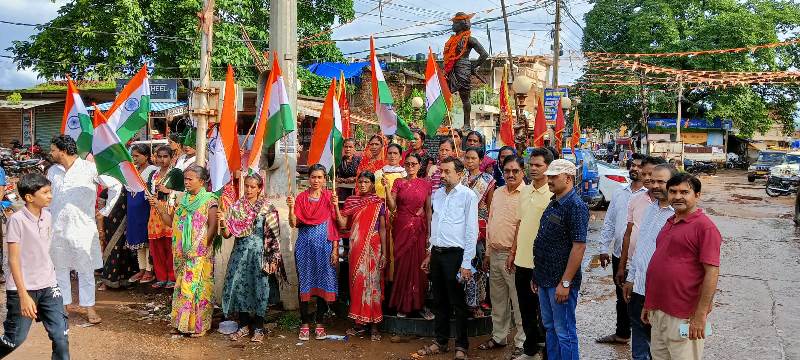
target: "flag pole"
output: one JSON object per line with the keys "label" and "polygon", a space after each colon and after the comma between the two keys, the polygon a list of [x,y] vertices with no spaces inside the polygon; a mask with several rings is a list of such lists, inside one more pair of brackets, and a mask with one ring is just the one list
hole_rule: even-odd
{"label": "flag pole", "polygon": [[[284,163],[286,167],[287,171],[287,176],[288,194],[292,194],[293,188],[293,184],[294,182],[292,178],[292,173],[289,169],[288,144],[283,150],[284,156]],[[282,138],[284,142],[284,144],[286,144],[288,139],[286,137],[286,133]]]}
{"label": "flag pole", "polygon": [[[334,143],[333,132],[332,130],[330,135],[331,143],[331,151],[333,164],[332,165],[333,177],[332,175],[333,185],[333,190],[336,191],[336,162],[335,155],[336,155],[334,150],[335,148]],[[335,128],[335,123],[334,126]]]}
{"label": "flag pole", "polygon": [[240,148],[243,148],[246,144],[251,134],[255,127],[258,122],[257,118],[256,120],[254,120],[246,135],[242,144],[240,144]]}

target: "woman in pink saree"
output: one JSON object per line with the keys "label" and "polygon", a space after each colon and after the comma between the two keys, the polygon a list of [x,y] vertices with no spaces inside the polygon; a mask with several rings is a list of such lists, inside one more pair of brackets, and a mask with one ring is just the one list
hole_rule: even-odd
{"label": "woman in pink saree", "polygon": [[389,307],[397,310],[398,316],[402,317],[409,313],[416,311],[421,311],[423,317],[430,319],[432,315],[427,309],[423,310],[428,281],[427,276],[420,267],[426,255],[427,242],[429,237],[429,226],[431,219],[431,205],[430,201],[431,185],[427,179],[421,179],[417,177],[421,161],[420,155],[414,154],[408,154],[405,160],[405,165],[407,177],[395,180],[391,193],[387,193],[387,204],[390,210],[395,213],[392,231],[394,239],[394,251],[393,255],[394,269],[394,283],[390,298]]}

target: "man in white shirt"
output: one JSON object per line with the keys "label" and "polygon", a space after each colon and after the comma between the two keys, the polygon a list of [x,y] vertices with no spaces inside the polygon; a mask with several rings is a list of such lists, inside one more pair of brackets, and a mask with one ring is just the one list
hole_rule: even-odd
{"label": "man in white shirt", "polygon": [[[643,156],[639,154],[634,154],[629,173],[631,183],[627,186],[614,192],[610,201],[601,231],[599,240],[600,244],[599,254],[601,265],[605,268],[611,261],[613,278],[617,279],[617,271],[620,260],[624,235],[627,228],[627,217],[628,203],[633,195],[647,191],[640,177],[640,172]],[[615,284],[617,301],[616,306],[617,317],[615,333],[596,339],[597,343],[627,344],[630,338],[630,324],[626,305],[622,297],[621,284]],[[613,256],[609,260],[609,250]]]}
{"label": "man in white shirt", "polygon": [[460,183],[464,168],[463,164],[458,158],[448,157],[440,162],[441,179],[444,186],[434,192],[431,200],[433,211],[430,235],[430,250],[422,265],[423,270],[430,274],[435,305],[435,340],[433,344],[424,347],[416,352],[422,356],[447,352],[450,335],[450,318],[451,310],[455,310],[456,323],[455,352],[455,359],[463,359],[467,358],[468,340],[467,320],[469,313],[464,294],[464,283],[472,277],[473,271],[472,260],[475,256],[478,233],[478,199],[474,192]]}
{"label": "man in white shirt", "polygon": [[[108,176],[98,176],[95,164],[78,157],[76,145],[73,139],[64,134],[53,138],[51,146],[51,156],[55,163],[47,172],[47,177],[52,184],[52,201],[49,207],[52,217],[53,236],[50,251],[51,257],[54,264],[58,286],[62,291],[64,306],[72,304],[70,270],[76,270],[78,277],[80,306],[87,308],[88,321],[93,324],[101,323],[101,319],[95,310],[95,287],[94,270],[104,267],[96,222],[96,212],[108,217],[122,190],[122,185],[116,180]],[[108,188],[108,199],[104,208],[96,211],[96,204],[98,185]]]}

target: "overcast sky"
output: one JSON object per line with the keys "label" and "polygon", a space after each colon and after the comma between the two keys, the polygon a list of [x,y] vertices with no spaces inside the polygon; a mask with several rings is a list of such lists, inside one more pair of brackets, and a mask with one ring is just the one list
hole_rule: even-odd
{"label": "overcast sky", "polygon": [[[333,34],[333,39],[342,40],[372,34],[379,37],[431,32],[450,28],[449,18],[457,11],[476,12],[473,21],[501,16],[500,0],[382,0],[382,9],[377,9],[380,0],[355,0],[356,21],[337,27]],[[547,1],[551,5],[509,17],[510,39],[513,54],[551,55],[554,1]],[[55,17],[58,9],[67,0],[58,0],[54,3],[49,0],[0,0],[0,20],[28,23],[44,23]],[[582,59],[580,49],[582,30],[564,13],[561,37],[564,52],[559,73],[561,83],[570,83],[581,74]],[[35,72],[25,69],[19,71],[9,58],[0,57],[0,89],[26,88],[42,81]],[[489,34],[493,54],[505,53],[506,45],[502,19],[488,23],[488,32],[485,24],[473,28],[473,35],[489,50]],[[436,52],[440,53],[449,33],[441,36],[422,38],[378,51],[409,55],[426,52],[429,46]],[[26,39],[36,32],[34,28],[4,24],[0,24],[0,55],[12,55],[6,48],[12,46],[12,41]],[[352,57],[363,57],[369,46],[368,40],[336,42],[341,50]],[[583,15],[591,8],[586,0],[568,0],[568,9],[583,26]],[[506,0],[509,12],[543,3],[543,0]],[[400,36],[376,39],[376,46],[380,48],[411,39],[416,36]]]}

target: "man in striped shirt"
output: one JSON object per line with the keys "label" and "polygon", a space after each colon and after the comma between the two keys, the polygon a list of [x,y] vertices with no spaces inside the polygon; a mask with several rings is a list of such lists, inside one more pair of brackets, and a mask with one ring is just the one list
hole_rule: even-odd
{"label": "man in striped shirt", "polygon": [[666,182],[678,172],[671,164],[660,164],[655,167],[650,176],[649,193],[657,200],[648,206],[640,223],[637,245],[631,262],[626,281],[623,287],[624,298],[628,305],[628,312],[630,317],[632,333],[632,359],[637,360],[650,360],[650,327],[643,324],[640,317],[645,299],[645,282],[647,270],[650,260],[656,248],[656,238],[667,220],[675,213],[669,202],[667,194]]}

